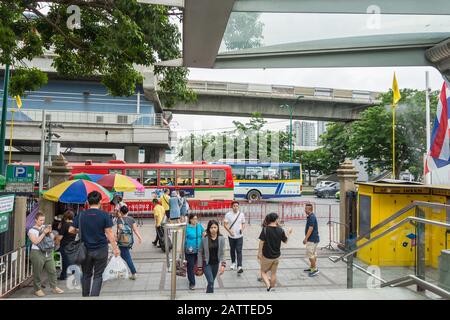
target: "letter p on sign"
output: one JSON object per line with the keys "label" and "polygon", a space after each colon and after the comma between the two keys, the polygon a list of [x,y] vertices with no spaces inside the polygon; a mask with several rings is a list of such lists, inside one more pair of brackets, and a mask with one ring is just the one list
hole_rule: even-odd
{"label": "letter p on sign", "polygon": [[26,168],[24,167],[15,167],[14,170],[14,177],[19,178],[25,178],[27,177],[26,172]]}

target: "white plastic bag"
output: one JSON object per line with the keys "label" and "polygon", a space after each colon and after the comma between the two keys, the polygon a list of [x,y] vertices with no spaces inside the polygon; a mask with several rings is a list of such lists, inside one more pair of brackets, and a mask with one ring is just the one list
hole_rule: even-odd
{"label": "white plastic bag", "polygon": [[105,281],[117,279],[128,279],[129,275],[129,273],[127,265],[125,261],[119,256],[117,257],[113,256],[109,262],[102,276],[104,282]]}

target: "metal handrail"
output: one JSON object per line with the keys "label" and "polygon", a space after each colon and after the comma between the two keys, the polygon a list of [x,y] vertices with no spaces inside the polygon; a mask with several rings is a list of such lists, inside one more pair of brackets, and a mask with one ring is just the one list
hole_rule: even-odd
{"label": "metal handrail", "polygon": [[415,222],[432,225],[448,228],[450,228],[450,223],[447,223],[431,220],[410,216],[390,227],[381,233],[359,246],[344,254],[337,259],[333,259],[330,256],[330,260],[335,263],[342,260],[347,257],[357,252],[361,249],[365,247],[375,241],[405,224],[412,221]]}
{"label": "metal handrail", "polygon": [[443,204],[433,203],[418,201],[414,201],[385,220],[378,224],[372,228],[366,233],[362,235],[361,235],[355,239],[355,243],[365,238],[371,234],[372,233],[378,230],[389,223],[393,221],[407,212],[416,207],[426,207],[434,209],[450,209],[450,205]]}
{"label": "metal handrail", "polygon": [[447,291],[433,284],[414,275],[409,275],[383,284],[382,283],[381,287],[395,287],[400,286],[405,287],[410,285],[415,284],[419,286],[446,299],[450,299],[450,292]]}

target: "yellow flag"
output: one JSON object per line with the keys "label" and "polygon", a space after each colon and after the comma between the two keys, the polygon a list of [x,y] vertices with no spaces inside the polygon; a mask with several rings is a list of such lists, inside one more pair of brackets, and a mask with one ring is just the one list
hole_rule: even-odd
{"label": "yellow flag", "polygon": [[22,106],[22,102],[20,96],[17,95],[15,98],[18,109],[20,110],[21,106]]}
{"label": "yellow flag", "polygon": [[393,106],[395,107],[400,99],[401,99],[401,95],[399,90],[397,81],[396,76],[394,71],[393,86],[392,84],[393,96]]}

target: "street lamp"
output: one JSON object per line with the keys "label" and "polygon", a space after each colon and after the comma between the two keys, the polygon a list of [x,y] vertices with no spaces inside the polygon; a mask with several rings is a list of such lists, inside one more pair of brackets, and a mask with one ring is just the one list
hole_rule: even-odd
{"label": "street lamp", "polygon": [[290,105],[286,104],[280,105],[280,108],[286,108],[289,110],[290,116],[289,135],[289,162],[292,163],[292,148],[293,150],[292,141],[292,116],[294,107],[295,107],[300,99],[304,97],[303,95],[299,95],[295,101],[294,105]]}

